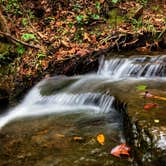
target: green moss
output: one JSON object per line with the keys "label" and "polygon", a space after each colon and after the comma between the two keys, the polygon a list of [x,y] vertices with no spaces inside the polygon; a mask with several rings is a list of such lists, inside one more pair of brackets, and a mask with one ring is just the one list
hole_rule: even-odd
{"label": "green moss", "polygon": [[109,17],[108,22],[112,27],[116,27],[117,25],[122,24],[125,20],[124,16],[122,16],[119,14],[119,10],[116,8],[114,9],[112,9],[109,13]]}

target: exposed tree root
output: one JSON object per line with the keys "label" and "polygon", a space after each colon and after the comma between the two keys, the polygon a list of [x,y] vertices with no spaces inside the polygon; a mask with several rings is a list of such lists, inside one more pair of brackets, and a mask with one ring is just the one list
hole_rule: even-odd
{"label": "exposed tree root", "polygon": [[40,49],[40,47],[38,46],[32,45],[23,41],[20,40],[12,36],[11,35],[11,34],[0,31],[0,35],[2,35],[8,38],[12,43],[17,44],[15,42],[19,43],[27,47],[35,48],[36,49]]}

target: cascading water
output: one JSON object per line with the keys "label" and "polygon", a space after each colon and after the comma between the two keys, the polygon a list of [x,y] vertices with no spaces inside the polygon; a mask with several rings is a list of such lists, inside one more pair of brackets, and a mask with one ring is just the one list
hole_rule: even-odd
{"label": "cascading water", "polygon": [[[156,56],[150,57],[150,56],[123,58],[113,58],[106,60],[101,64],[97,73],[89,75],[84,75],[77,77],[54,77],[46,79],[42,81],[32,89],[20,105],[0,117],[0,125],[1,129],[5,124],[15,119],[30,116],[39,116],[54,113],[59,113],[66,112],[64,113],[74,112],[78,112],[82,110],[86,113],[92,114],[107,113],[113,111],[113,105],[114,97],[98,92],[94,91],[105,82],[110,81],[116,81],[121,79],[125,79],[129,77],[138,78],[146,78],[150,79],[159,77],[163,79],[166,77],[166,55],[162,56]],[[47,93],[51,88],[51,91],[48,95]]]}
{"label": "cascading water", "polygon": [[104,76],[109,76],[114,78],[114,79],[130,77],[134,77],[138,78],[142,77],[147,78],[162,77],[166,77],[166,56],[164,55],[165,56],[149,57],[151,56],[144,57],[140,57],[122,58],[114,58],[105,61],[103,67],[97,72],[100,74]]}
{"label": "cascading water", "polygon": [[[110,156],[109,151],[114,147],[122,143],[129,143],[130,139],[135,147],[131,147],[133,152],[138,150],[139,154],[132,154],[139,162],[135,165],[147,165],[155,155],[162,156],[165,149],[165,145],[166,139],[164,121],[165,123],[164,101],[159,101],[159,107],[153,110],[144,110],[143,107],[146,102],[144,98],[141,96],[143,91],[139,91],[136,87],[146,87],[161,98],[165,96],[166,60],[166,55],[158,56],[143,56],[142,55],[129,57],[112,57],[109,59],[102,59],[97,73],[70,77],[64,76],[57,76],[44,79],[35,86],[30,91],[19,105],[0,116],[0,129],[1,143],[0,156],[1,154],[0,162],[3,165],[60,165],[68,166],[70,162],[73,165],[130,165],[133,161],[119,160]],[[148,131],[155,133],[154,141],[151,144],[152,138],[144,127],[139,128],[136,123],[131,124],[129,116],[140,119],[148,125]],[[105,138],[104,146],[99,145],[96,139],[99,134],[103,134]],[[154,144],[157,149],[157,153],[152,154],[150,149]],[[126,105],[117,98],[128,103],[128,115],[126,111]],[[80,140],[73,141],[73,136]],[[149,118],[152,125],[153,126],[149,126]],[[154,120],[159,123],[154,124]],[[4,126],[12,121],[8,126]],[[153,99],[148,100],[155,102]],[[162,152],[158,153],[161,148]],[[140,164],[140,159],[143,162]]]}

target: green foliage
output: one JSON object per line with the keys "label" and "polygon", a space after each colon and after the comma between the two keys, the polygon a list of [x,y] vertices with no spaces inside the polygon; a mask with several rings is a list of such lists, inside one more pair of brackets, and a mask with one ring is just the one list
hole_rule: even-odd
{"label": "green foliage", "polygon": [[29,23],[28,22],[27,18],[22,18],[21,22],[23,26],[25,26]]}
{"label": "green foliage", "polygon": [[77,3],[73,6],[74,11],[75,10],[76,11],[82,8],[82,6]]}
{"label": "green foliage", "polygon": [[96,14],[92,14],[91,16],[94,20],[98,20],[100,17],[100,16]]}
{"label": "green foliage", "polygon": [[22,45],[18,45],[16,48],[17,53],[21,55],[25,53],[25,47]]}
{"label": "green foliage", "polygon": [[36,40],[36,38],[34,34],[28,33],[26,33],[22,35],[22,39],[26,41],[31,40]]}
{"label": "green foliage", "polygon": [[0,60],[5,60],[6,58],[4,55],[0,54]]}
{"label": "green foliage", "polygon": [[20,9],[19,2],[22,0],[7,0],[9,1],[5,0],[2,0],[2,4],[3,4],[7,12],[10,13],[18,15],[22,15],[22,11]]}
{"label": "green foliage", "polygon": [[46,54],[45,54],[41,52],[40,51],[37,55],[38,59],[42,59],[46,57]]}
{"label": "green foliage", "polygon": [[46,19],[45,17],[45,22],[48,23],[52,22],[50,21],[55,21],[55,18],[53,17],[47,17]]}
{"label": "green foliage", "polygon": [[71,22],[69,23],[68,24],[69,28],[71,28],[75,25]]}
{"label": "green foliage", "polygon": [[76,16],[76,19],[78,23],[81,23],[83,21],[84,17],[84,15],[80,15]]}
{"label": "green foliage", "polygon": [[79,24],[83,25],[84,24],[88,24],[95,20],[97,20],[101,17],[99,15],[94,13],[88,12],[87,15],[80,15],[76,16],[76,19]]}
{"label": "green foliage", "polygon": [[27,11],[27,12],[30,19],[34,19],[35,17],[34,13],[32,13],[34,12],[29,9]]}
{"label": "green foliage", "polygon": [[96,2],[95,4],[96,10],[97,8],[98,14],[100,12],[101,8],[100,2]]}
{"label": "green foliage", "polygon": [[163,36],[166,31],[165,29],[159,33],[156,33],[155,39],[158,40]]}
{"label": "green foliage", "polygon": [[136,2],[140,3],[144,6],[146,6],[148,1],[149,0],[136,0]]}
{"label": "green foliage", "polygon": [[140,91],[145,91],[147,87],[146,85],[139,85],[135,88]]}
{"label": "green foliage", "polygon": [[131,24],[134,26],[135,30],[136,30],[142,27],[143,25],[142,17],[141,16],[138,20],[133,18],[130,20]]}
{"label": "green foliage", "polygon": [[112,0],[112,4],[113,3],[115,4],[119,2],[119,0]]}
{"label": "green foliage", "polygon": [[117,26],[118,25],[124,22],[125,20],[125,18],[123,16],[119,15],[119,10],[116,8],[115,8],[111,10],[110,9],[108,22],[111,26],[112,29],[113,27],[116,28]]}

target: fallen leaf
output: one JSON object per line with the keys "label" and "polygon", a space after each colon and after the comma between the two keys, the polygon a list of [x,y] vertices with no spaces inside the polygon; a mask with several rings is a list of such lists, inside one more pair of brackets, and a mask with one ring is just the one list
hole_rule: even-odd
{"label": "fallen leaf", "polygon": [[111,150],[111,155],[118,157],[121,157],[121,155],[126,155],[124,156],[130,157],[129,150],[130,152],[130,147],[129,147],[124,143],[115,147]]}
{"label": "fallen leaf", "polygon": [[147,86],[145,85],[140,85],[136,87],[137,90],[142,91],[146,90]]}
{"label": "fallen leaf", "polygon": [[97,134],[97,140],[99,144],[104,145],[105,140],[105,136],[103,134],[99,134],[98,136]]}
{"label": "fallen leaf", "polygon": [[82,137],[78,136],[74,136],[73,139],[75,141],[82,141],[84,139]]}
{"label": "fallen leaf", "polygon": [[160,122],[159,119],[155,119],[154,121],[155,123],[159,123]]}
{"label": "fallen leaf", "polygon": [[153,98],[154,96],[154,95],[150,93],[147,91],[146,91],[144,96],[146,97],[144,98]]}
{"label": "fallen leaf", "polygon": [[144,105],[144,109],[148,110],[149,109],[156,108],[158,105],[155,103],[148,103]]}
{"label": "fallen leaf", "polygon": [[153,97],[156,99],[157,99],[166,101],[166,98],[165,97],[155,96]]}
{"label": "fallen leaf", "polygon": [[55,134],[56,137],[60,138],[64,138],[66,136],[62,134]]}
{"label": "fallen leaf", "polygon": [[84,33],[84,40],[92,41],[91,40],[89,37],[89,34],[85,32]]}

